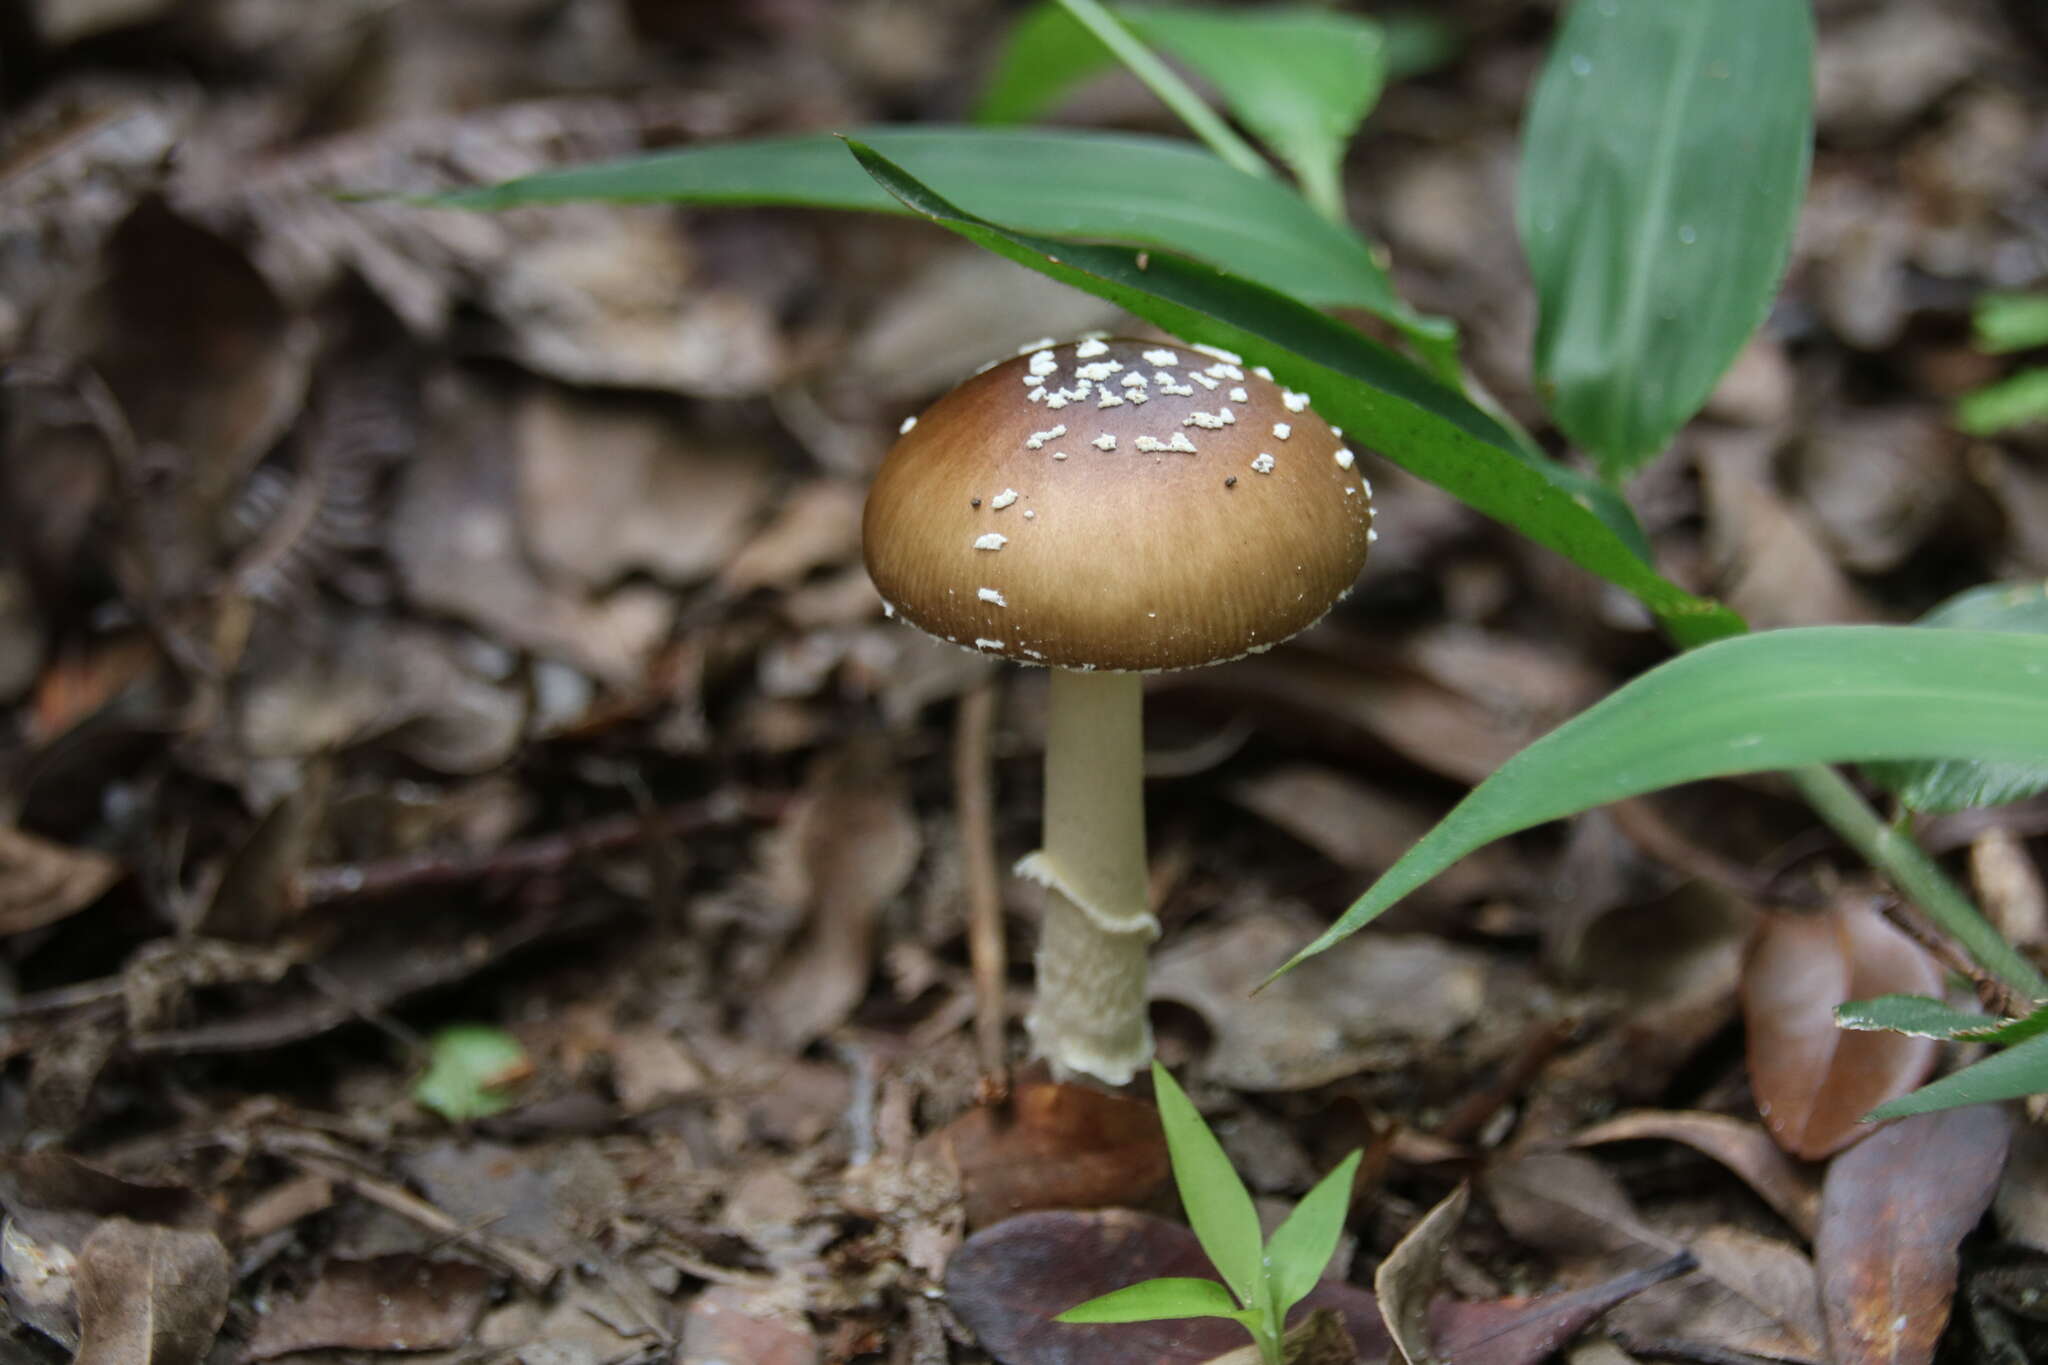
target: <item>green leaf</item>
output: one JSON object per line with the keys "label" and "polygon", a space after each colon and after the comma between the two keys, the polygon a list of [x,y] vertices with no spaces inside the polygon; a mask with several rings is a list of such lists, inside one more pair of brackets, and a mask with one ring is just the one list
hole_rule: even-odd
{"label": "green leaf", "polygon": [[1155,1094],[1178,1192],[1194,1233],[1226,1285],[1248,1311],[1256,1311],[1263,1279],[1261,1230],[1252,1200],[1211,1131],[1166,1069],[1155,1061],[1152,1065]]}
{"label": "green leaf", "polygon": [[1978,298],[1974,311],[1974,340],[1978,349],[1991,354],[2001,354],[2048,345],[2048,293],[1988,293]]}
{"label": "green leaf", "polygon": [[1970,392],[1957,401],[1956,425],[1967,434],[1989,436],[2048,420],[2048,368],[2031,368],[2019,372],[2006,379]]}
{"label": "green leaf", "polygon": [[1306,1194],[1270,1238],[1265,1251],[1276,1321],[1284,1321],[1288,1310],[1313,1290],[1335,1251],[1349,1211],[1356,1171],[1362,1154],[1356,1150]]}
{"label": "green leaf", "polygon": [[1917,627],[1848,626],[1788,629],[1733,638],[1676,657],[1627,684],[1505,762],[1387,870],[1333,926],[1287,963],[1283,970],[1347,937],[1462,856],[1507,834],[1644,792],[1707,778],[1860,759],[1945,756],[2048,760],[2048,639],[2001,632],[1923,630]]}
{"label": "green leaf", "polygon": [[1659,452],[1700,406],[1766,312],[1788,259],[1812,149],[1813,24],[1807,0],[1577,0],[1555,38],[1528,110],[1516,221],[1540,299],[1534,369],[1559,425],[1615,478]]}
{"label": "green leaf", "polygon": [[[941,128],[871,128],[852,136],[926,177],[942,182],[976,210],[1034,233],[1108,241],[1186,253],[1319,305],[1356,307],[1406,326],[1416,317],[1396,296],[1370,248],[1344,229],[1319,217],[1283,184],[1235,171],[1193,143],[1176,139],[1072,130]],[[901,214],[907,208],[868,177],[836,136],[813,135],[732,142],[551,171],[431,200],[442,206],[486,210],[577,201],[794,206]]]}
{"label": "green leaf", "polygon": [[1124,1323],[1198,1317],[1225,1317],[1244,1322],[1247,1312],[1239,1309],[1229,1290],[1218,1281],[1199,1278],[1162,1277],[1142,1282],[1099,1296],[1060,1313],[1054,1320],[1061,1323],[1086,1324]]}
{"label": "green leaf", "polygon": [[1867,1121],[1890,1119],[1983,1103],[1998,1102],[2018,1098],[2048,1090],[2048,1035],[2041,1035],[1975,1063],[1899,1099],[1888,1102],[1865,1116]]}
{"label": "green leaf", "polygon": [[511,1090],[531,1075],[532,1066],[519,1040],[503,1030],[483,1025],[459,1025],[442,1030],[429,1041],[429,1065],[411,1092],[416,1103],[452,1121],[466,1121],[500,1113],[512,1103]]}
{"label": "green leaf", "polygon": [[2008,1019],[1955,1009],[1940,1001],[1921,996],[1894,994],[1850,1002],[1836,1006],[1836,1021],[1839,1027],[1856,1030],[1880,1030],[1922,1037],[2009,1046],[2048,1032],[2048,1005],[2020,1019]]}
{"label": "green leaf", "polygon": [[1251,281],[1161,252],[1140,255],[1122,247],[1061,243],[1004,227],[963,212],[872,149],[853,142],[853,152],[884,187],[930,219],[992,251],[1108,300],[1190,342],[1214,343],[1270,367],[1279,381],[1313,396],[1317,411],[1345,429],[1353,439],[1639,597],[1683,644],[1699,643],[1744,629],[1739,617],[1716,603],[1691,596],[1656,574],[1647,562],[1631,513],[1619,496],[1553,464],[1530,459],[1492,417],[1409,361],[1330,317]]}
{"label": "green leaf", "polygon": [[[1945,813],[2025,799],[2048,788],[2048,764],[2005,761],[1921,760],[1863,765],[1864,774],[1893,794],[1906,809],[1926,813]],[[2048,634],[2048,583],[1987,584],[1958,594],[1927,613],[1917,624],[1923,627],[1982,629]]]}

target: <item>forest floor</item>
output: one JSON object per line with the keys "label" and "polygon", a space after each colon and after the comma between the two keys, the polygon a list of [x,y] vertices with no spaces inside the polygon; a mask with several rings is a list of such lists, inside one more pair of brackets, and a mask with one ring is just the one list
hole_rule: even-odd
{"label": "forest floor", "polygon": [[[333,194],[478,185],[548,165],[736,137],[963,117],[1014,8],[991,0],[36,0],[0,17],[0,1070],[1,1362],[89,1361],[795,1362],[1201,1362],[1236,1346],[1227,1325],[1047,1329],[1060,1307],[1189,1259],[1149,1098],[1054,1085],[1023,1057],[1037,893],[987,873],[1035,847],[1045,682],[888,622],[859,562],[863,489],[901,422],[974,367],[1040,336],[1138,324],[921,224],[792,210],[569,207],[473,215]],[[1913,955],[1912,919],[1777,781],[1727,780],[1634,801],[1488,847],[1256,1000],[1248,994],[1480,778],[1669,650],[1634,604],[1389,464],[1368,458],[1382,536],[1356,593],[1296,643],[1238,664],[1151,680],[1147,731],[1158,1042],[1262,1204],[1281,1211],[1354,1147],[1367,1153],[1330,1303],[1366,1362],[1391,1349],[1365,1292],[1376,1276],[1460,1363],[2019,1361],[2048,1357],[2048,1143],[2024,1113],[1982,1108],[1820,1155],[1864,1107],[1825,1013],[1742,1002],[1836,999],[1860,941]],[[1818,153],[1783,297],[1697,422],[1629,488],[1667,574],[1768,626],[1907,620],[1968,585],[2048,576],[2048,443],[1959,435],[1952,401],[2011,368],[1970,346],[1972,301],[2048,274],[2048,26],[2024,0],[1822,0]],[[1556,9],[1530,0],[1463,0],[1431,9],[1450,41],[1438,66],[1390,87],[1350,161],[1351,208],[1414,305],[1460,323],[1477,376],[1548,441],[1527,373],[1535,303],[1511,226],[1517,127]],[[2048,949],[2048,799],[1919,825],[2019,945]],[[1062,116],[1100,126],[1175,132],[1135,82],[1094,82]],[[435,1113],[415,1086],[468,1043],[512,1045],[456,1097],[491,1113]],[[977,989],[965,930],[975,897],[1000,900],[1011,964],[1000,990]],[[1834,925],[1763,982],[1746,945],[1784,923]],[[1462,1184],[1471,1208],[1426,1245],[1401,1239]],[[1933,1047],[1855,1064],[1924,1072]],[[1754,1094],[1807,1088],[1767,1125]]]}

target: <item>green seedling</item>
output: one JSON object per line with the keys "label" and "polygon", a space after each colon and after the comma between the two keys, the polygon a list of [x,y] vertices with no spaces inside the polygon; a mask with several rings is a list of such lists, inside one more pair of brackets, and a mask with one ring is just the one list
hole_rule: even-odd
{"label": "green seedling", "polygon": [[[2048,367],[2032,366],[1964,395],[1957,403],[1956,422],[1963,432],[1985,437],[2048,420]],[[1976,349],[1988,355],[2006,354],[2048,346],[2048,293],[1990,293],[1977,300],[1974,316]]]}
{"label": "green seedling", "polygon": [[1077,1324],[1107,1324],[1218,1316],[1239,1322],[1251,1334],[1266,1365],[1281,1365],[1285,1317],[1315,1286],[1334,1253],[1343,1228],[1360,1152],[1354,1151],[1306,1195],[1269,1239],[1263,1239],[1252,1199],[1213,1134],[1171,1076],[1155,1060],[1151,1069],[1175,1181],[1192,1230],[1223,1280],[1170,1276],[1141,1282],[1087,1301],[1060,1314],[1056,1321]]}
{"label": "green seedling", "polygon": [[458,1025],[441,1030],[429,1043],[427,1069],[414,1086],[413,1097],[417,1103],[454,1123],[492,1116],[512,1104],[512,1091],[533,1074],[532,1064],[520,1042],[506,1031],[485,1025]]}

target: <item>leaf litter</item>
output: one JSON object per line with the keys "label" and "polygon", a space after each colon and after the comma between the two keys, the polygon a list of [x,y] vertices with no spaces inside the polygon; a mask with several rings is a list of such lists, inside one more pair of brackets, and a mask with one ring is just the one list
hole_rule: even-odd
{"label": "leaf litter", "polygon": [[[992,985],[971,970],[947,729],[990,664],[890,624],[859,568],[860,495],[899,423],[964,370],[1044,331],[1121,325],[1098,304],[899,224],[788,213],[568,206],[483,216],[335,197],[335,188],[431,192],[575,161],[734,136],[945,116],[1002,25],[995,0],[894,4],[717,6],[340,3],[316,26],[283,0],[177,6],[44,0],[8,30],[30,38],[0,162],[0,1133],[0,1248],[9,1349],[90,1360],[436,1356],[560,1361],[1133,1359],[1091,1336],[1036,1357],[1050,1313],[1155,1263],[1206,1274],[1170,1208],[1152,1107],[976,1057],[975,1014],[1020,1063],[1034,901],[1001,889],[1010,971]],[[1486,849],[1339,952],[1248,999],[1251,986],[1497,762],[1657,656],[1636,614],[1414,479],[1375,469],[1386,533],[1373,572],[1316,633],[1256,661],[1152,684],[1152,827],[1162,922],[1153,1018],[1165,1051],[1262,1195],[1297,1197],[1337,1150],[1371,1139],[1351,1270],[1319,1291],[1318,1360],[1384,1360],[1393,1348],[1365,1282],[1378,1269],[1411,1348],[1478,1365],[1569,1358],[1858,1360],[2035,1348],[2048,1161],[1987,1111],[1871,1131],[1855,1120],[1939,1063],[1938,1045],[1879,1049],[1824,1017],[1835,999],[1943,984],[1859,899],[1855,866],[1764,786],[1715,783]],[[1831,144],[1783,303],[1691,432],[1632,490],[1669,571],[1770,621],[1910,619],[1961,582],[2048,575],[2039,442],[1954,438],[1945,407],[1998,372],[1965,344],[1968,296],[2023,281],[2039,112],[2013,80],[2041,39],[2016,6],[1944,10],[1879,0],[1822,34],[1822,116]],[[1515,113],[1546,24],[1515,5],[1457,4],[1467,59],[1389,90],[1366,145],[1405,294],[1467,324],[1474,370],[1527,423],[1526,288],[1508,225]],[[2044,821],[2026,804],[1925,823],[1931,847],[1968,850],[1981,898],[2022,943],[2040,939]],[[993,800],[975,835],[996,867],[1033,847],[1041,678],[1008,679],[985,741]],[[523,1078],[458,1125],[410,1093],[447,1028],[511,1040]],[[1158,1328],[1143,1358],[1208,1360],[1240,1344]],[[1475,1208],[1402,1237],[1467,1174]]]}

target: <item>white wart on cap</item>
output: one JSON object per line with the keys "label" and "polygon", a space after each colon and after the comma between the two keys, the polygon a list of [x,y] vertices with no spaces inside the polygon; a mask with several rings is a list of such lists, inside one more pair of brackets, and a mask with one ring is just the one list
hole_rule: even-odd
{"label": "white wart on cap", "polygon": [[1202,666],[1267,648],[1315,622],[1348,590],[1364,564],[1372,536],[1370,491],[1350,452],[1304,398],[1247,369],[1237,356],[1183,345],[1125,339],[1094,339],[1039,348],[980,373],[938,401],[891,447],[865,505],[864,550],[869,575],[899,616],[935,636],[1013,660],[1077,669],[1152,670]]}

